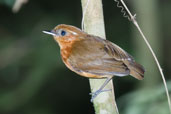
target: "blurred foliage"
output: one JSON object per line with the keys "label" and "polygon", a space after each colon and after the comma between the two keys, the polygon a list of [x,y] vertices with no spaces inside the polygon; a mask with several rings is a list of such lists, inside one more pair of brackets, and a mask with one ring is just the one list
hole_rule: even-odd
{"label": "blurred foliage", "polygon": [[[80,114],[94,113],[93,108],[93,104],[90,103],[89,88],[88,79],[81,77],[67,69],[62,62],[58,46],[51,36],[42,33],[42,30],[52,29],[57,25],[62,23],[74,25],[80,28],[82,12],[80,0],[71,1],[65,0],[53,0],[49,1],[45,0],[31,0],[21,8],[19,12],[15,14],[11,10],[15,1],[13,0],[0,0],[0,76],[0,114],[67,114],[69,113]],[[116,77],[115,76],[114,81],[116,97],[118,98],[119,107],[123,111],[120,113],[131,114],[138,113],[156,114],[160,112],[164,114],[168,112],[166,98],[163,87],[161,88],[157,86],[162,84],[161,80],[154,88],[147,88],[142,90],[138,85],[143,83],[131,77],[120,78]],[[134,56],[136,52],[132,43],[134,39],[132,38],[131,33],[132,26],[130,26],[130,22],[121,16],[120,9],[116,8],[116,3],[112,1],[103,1],[107,39],[117,44]],[[171,55],[170,46],[171,38],[170,30],[171,24],[169,12],[171,9],[170,5],[171,1],[167,0],[164,2],[158,0],[157,3],[161,5],[159,10],[162,40],[161,45],[163,45],[162,55],[164,59],[162,65],[168,81],[170,79],[169,75],[171,72],[171,60],[170,62]],[[149,69],[147,69],[147,72],[157,72]],[[131,8],[131,1],[127,3]],[[146,79],[151,76],[144,75]],[[170,91],[171,84],[168,84]],[[153,76],[155,78],[162,78]]]}
{"label": "blurred foliage", "polygon": [[[147,89],[145,89],[138,91],[130,93],[119,98],[118,101],[120,108],[121,114],[169,114],[168,100],[166,99],[166,95],[163,84],[160,85],[155,87],[150,87]],[[170,93],[171,91],[171,82],[167,82],[168,87],[169,91]]]}
{"label": "blurred foliage", "polygon": [[3,4],[9,7],[12,7],[14,3],[16,0],[0,0],[0,4]]}

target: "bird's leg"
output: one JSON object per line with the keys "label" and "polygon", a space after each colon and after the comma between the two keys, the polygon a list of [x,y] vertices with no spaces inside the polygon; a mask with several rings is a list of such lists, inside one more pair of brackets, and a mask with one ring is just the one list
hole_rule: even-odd
{"label": "bird's leg", "polygon": [[96,97],[102,92],[111,91],[111,89],[107,90],[103,90],[103,89],[109,82],[112,78],[113,77],[108,77],[100,88],[96,91],[92,93],[89,93],[92,95],[91,100],[92,103],[95,98]]}

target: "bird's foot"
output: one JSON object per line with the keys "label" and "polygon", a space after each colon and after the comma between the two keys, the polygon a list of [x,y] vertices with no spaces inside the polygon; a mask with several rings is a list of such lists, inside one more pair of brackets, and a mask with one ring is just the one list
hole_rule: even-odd
{"label": "bird's foot", "polygon": [[110,91],[113,89],[102,90],[100,89],[98,90],[89,94],[92,95],[91,100],[92,103],[93,101],[100,93]]}

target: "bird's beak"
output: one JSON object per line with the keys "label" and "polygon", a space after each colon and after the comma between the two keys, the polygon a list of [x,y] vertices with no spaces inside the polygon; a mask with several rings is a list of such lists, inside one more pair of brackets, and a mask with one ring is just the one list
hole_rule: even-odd
{"label": "bird's beak", "polygon": [[48,34],[54,36],[58,35],[52,30],[50,31],[46,30],[41,32],[44,32],[42,33]]}

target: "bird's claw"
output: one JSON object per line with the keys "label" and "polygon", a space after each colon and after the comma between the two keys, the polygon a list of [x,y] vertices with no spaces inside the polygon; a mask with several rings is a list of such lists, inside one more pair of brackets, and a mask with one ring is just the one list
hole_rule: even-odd
{"label": "bird's claw", "polygon": [[108,89],[106,90],[98,90],[89,94],[92,95],[91,100],[92,103],[93,101],[100,93],[108,91],[111,91],[113,89]]}

